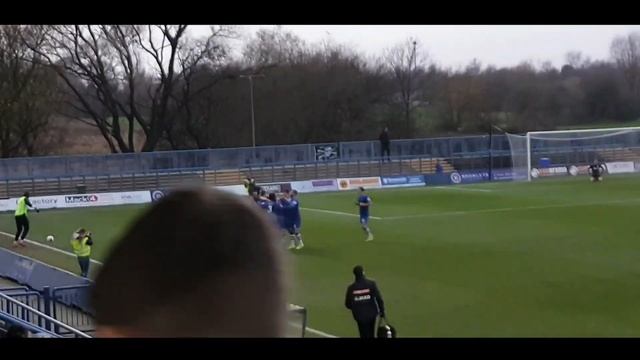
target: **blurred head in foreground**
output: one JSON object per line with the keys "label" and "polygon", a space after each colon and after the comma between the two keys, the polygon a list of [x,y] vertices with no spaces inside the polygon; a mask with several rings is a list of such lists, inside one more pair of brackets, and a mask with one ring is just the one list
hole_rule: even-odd
{"label": "blurred head in foreground", "polygon": [[131,226],[115,247],[99,274],[93,293],[93,305],[96,313],[97,335],[105,337],[283,337],[286,304],[284,275],[281,251],[278,246],[277,237],[266,217],[249,199],[207,188],[198,188],[173,192],[155,204]]}

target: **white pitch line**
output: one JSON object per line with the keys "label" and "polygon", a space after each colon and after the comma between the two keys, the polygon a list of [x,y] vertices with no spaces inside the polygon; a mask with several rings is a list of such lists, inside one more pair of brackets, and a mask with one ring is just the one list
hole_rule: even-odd
{"label": "white pitch line", "polygon": [[384,217],[383,220],[395,220],[416,218],[433,217],[443,216],[462,215],[484,213],[516,211],[531,210],[538,210],[554,208],[562,208],[599,205],[620,204],[635,202],[640,201],[640,198],[636,198],[632,199],[616,200],[608,201],[583,203],[565,204],[545,205],[535,206],[517,207],[499,208],[461,211],[457,211],[437,213],[419,214],[402,216]]}
{"label": "white pitch line", "polygon": [[[320,331],[309,327],[306,327],[305,332],[313,333],[322,337],[331,338],[338,338],[337,336]],[[302,330],[302,326],[296,323],[289,322],[289,325]]]}
{"label": "white pitch line", "polygon": [[[34,241],[27,239],[24,241],[30,244],[42,247],[50,250],[56,252],[76,258],[76,255],[70,252],[59,249],[51,246]],[[0,235],[3,235],[12,238],[14,238],[14,234],[10,234],[5,232],[0,231]],[[103,265],[103,263],[99,261],[92,259],[91,258],[91,263],[93,263],[97,265]]]}
{"label": "white pitch line", "polygon": [[[354,217],[359,217],[359,215],[355,214],[337,211],[309,208],[300,208],[303,210],[319,212],[323,213],[327,213],[337,215],[349,216]],[[372,219],[380,220],[384,218],[374,216],[370,216],[371,220]]]}
{"label": "white pitch line", "polygon": [[493,192],[493,190],[489,189],[473,188],[465,187],[457,185],[458,186],[454,185],[455,186],[437,186],[432,188],[439,189],[452,190],[465,191],[486,192]]}
{"label": "white pitch line", "polygon": [[337,336],[326,333],[312,328],[307,327],[304,331],[309,332],[323,337],[330,338],[338,338]]}

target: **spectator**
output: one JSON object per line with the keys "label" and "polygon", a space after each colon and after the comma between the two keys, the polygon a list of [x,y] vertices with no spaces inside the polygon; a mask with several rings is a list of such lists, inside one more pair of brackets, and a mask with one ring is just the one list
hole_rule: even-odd
{"label": "spectator", "polygon": [[81,270],[81,276],[87,279],[90,265],[91,248],[93,245],[92,233],[83,228],[80,228],[73,233],[70,243],[75,254],[77,258],[79,266]]}
{"label": "spectator", "polygon": [[436,174],[442,174],[443,172],[443,168],[438,159],[435,166],[435,170]]}
{"label": "spectator", "polygon": [[11,325],[7,330],[5,334],[5,338],[26,338],[28,337],[28,333],[26,329],[21,326],[17,325]]}
{"label": "spectator", "polygon": [[386,154],[387,155],[387,159],[390,163],[390,140],[388,131],[388,127],[385,127],[384,129],[379,136],[379,140],[381,145],[381,156],[384,161],[384,155]]}
{"label": "spectator", "polygon": [[206,188],[175,191],[160,200],[133,224],[116,246],[97,277],[93,295],[98,337],[282,337],[286,316],[285,285],[281,255],[274,229],[268,222],[267,216],[247,198]]}
{"label": "spectator", "polygon": [[355,277],[355,282],[350,285],[347,289],[345,301],[345,306],[350,310],[358,326],[359,332],[361,338],[373,338],[375,333],[375,326],[378,315],[385,319],[384,303],[380,292],[375,281],[367,279],[364,274],[363,266],[358,265],[353,268],[353,273]]}

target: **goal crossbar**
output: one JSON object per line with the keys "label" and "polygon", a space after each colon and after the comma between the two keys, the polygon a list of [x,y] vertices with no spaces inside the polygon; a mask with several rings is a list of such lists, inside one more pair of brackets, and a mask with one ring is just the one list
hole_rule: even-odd
{"label": "goal crossbar", "polygon": [[[538,157],[545,153],[545,149],[550,150],[558,148],[549,145],[555,142],[559,144],[565,143],[567,145],[560,145],[559,149],[565,149],[568,157],[578,161],[571,153],[571,147],[567,147],[569,142],[578,141],[579,150],[588,148],[597,150],[600,147],[606,147],[607,138],[611,138],[613,143],[617,142],[621,145],[621,149],[628,148],[640,148],[640,127],[617,127],[613,128],[605,128],[566,130],[536,131],[528,132],[523,135],[507,134],[511,148],[513,173],[515,179],[517,173],[519,178],[523,177],[530,182],[532,178],[532,154],[535,150]],[[593,147],[583,143],[593,141]],[[548,154],[553,156],[553,151]]]}
{"label": "goal crossbar", "polygon": [[599,132],[610,131],[614,132],[618,131],[635,130],[640,130],[640,127],[620,127],[616,128],[609,128],[587,129],[578,129],[574,130],[570,129],[566,130],[539,131],[528,132],[526,135],[527,136],[542,134],[547,134],[570,133],[588,133]]}

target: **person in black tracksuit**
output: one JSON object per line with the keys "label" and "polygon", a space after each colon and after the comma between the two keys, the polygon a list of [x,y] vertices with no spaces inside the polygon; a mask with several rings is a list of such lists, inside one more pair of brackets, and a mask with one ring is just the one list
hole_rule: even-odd
{"label": "person in black tracksuit", "polygon": [[347,288],[345,303],[346,308],[351,310],[354,318],[358,325],[359,332],[361,338],[374,338],[376,322],[378,315],[385,319],[384,303],[380,292],[375,281],[367,279],[364,275],[363,267],[359,265],[353,268],[353,273],[356,281]]}
{"label": "person in black tracksuit", "polygon": [[390,141],[388,129],[386,126],[379,136],[379,140],[381,145],[381,155],[382,161],[384,161],[384,157],[386,153],[387,159],[390,163]]}

